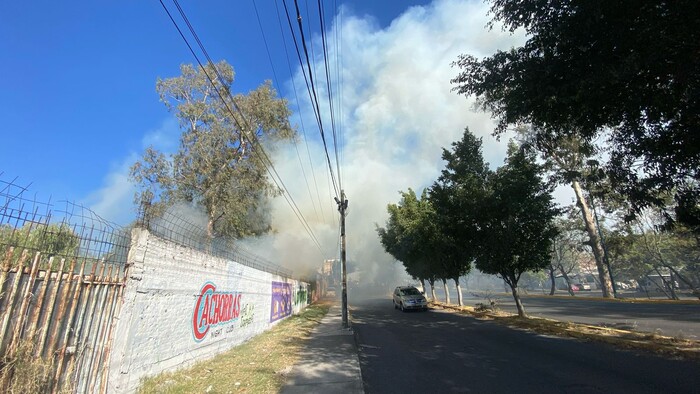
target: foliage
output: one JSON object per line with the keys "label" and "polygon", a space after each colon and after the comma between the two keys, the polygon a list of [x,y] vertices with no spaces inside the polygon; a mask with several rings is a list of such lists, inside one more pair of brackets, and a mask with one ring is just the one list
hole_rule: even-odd
{"label": "foliage", "polygon": [[574,293],[570,286],[569,275],[576,271],[580,271],[579,263],[588,257],[590,253],[584,250],[585,240],[585,233],[580,227],[580,221],[572,215],[571,209],[568,216],[560,216],[555,221],[555,225],[557,229],[557,235],[553,238],[551,267],[553,274],[560,273],[566,282],[569,294],[573,296]]}
{"label": "foliage", "polygon": [[484,195],[484,186],[489,173],[488,164],[484,162],[481,147],[482,141],[466,128],[464,132],[462,139],[452,144],[452,150],[443,149],[442,157],[446,164],[445,168],[438,179],[431,188],[430,198],[435,208],[437,223],[440,227],[438,240],[440,244],[437,249],[442,255],[440,259],[443,263],[444,269],[444,277],[455,279],[468,273],[476,256],[478,238],[480,205]]}
{"label": "foliage", "polygon": [[661,268],[668,269],[670,273],[693,289],[697,296],[700,297],[698,290],[700,286],[700,258],[693,237],[689,236],[689,231],[682,229],[671,231],[663,229],[661,215],[657,212],[647,210],[635,220],[636,233],[635,237],[637,241],[634,246],[632,256],[642,261],[642,266],[646,265],[657,270]]}
{"label": "foliage", "polygon": [[[64,258],[76,257],[79,253],[80,239],[68,225],[63,223],[57,224],[46,224],[27,223],[20,228],[15,228],[9,225],[0,225],[0,245],[8,247],[14,246],[15,250],[11,258],[11,264],[17,264],[21,255],[25,249],[29,251],[31,260],[33,252],[41,252],[42,263],[46,263],[51,257]],[[54,265],[58,265],[58,260],[54,260]],[[0,250],[4,252],[5,248],[3,246]]]}
{"label": "foliage", "polygon": [[517,293],[518,282],[525,271],[537,271],[547,267],[550,263],[551,244],[556,232],[553,220],[558,213],[552,201],[551,188],[545,185],[541,177],[541,167],[535,163],[534,154],[526,149],[519,149],[511,143],[505,165],[498,169],[488,182],[489,195],[483,200],[481,212],[487,213],[482,216],[479,255],[476,261],[477,268],[485,273],[500,275],[512,289],[520,317],[525,315]]}
{"label": "foliage", "polygon": [[499,120],[498,133],[513,124],[532,124],[543,139],[573,132],[590,142],[606,128],[610,128],[611,158],[608,170],[617,187],[633,200],[636,210],[652,204],[660,205],[660,192],[675,193],[678,210],[675,218],[686,223],[699,222],[700,129],[700,9],[694,0],[665,1],[597,2],[577,0],[558,2],[539,0],[492,0],[491,13],[511,31],[522,28],[530,37],[523,46],[494,54],[481,60],[469,55],[461,55],[456,64],[463,71],[453,80],[459,93],[476,95]]}
{"label": "foliage", "polygon": [[137,203],[151,203],[156,209],[179,201],[203,208],[208,218],[208,234],[240,236],[266,233],[270,228],[270,219],[267,210],[267,198],[281,192],[267,179],[263,145],[269,150],[275,142],[294,138],[296,133],[287,120],[291,113],[285,100],[278,97],[269,80],[246,95],[230,93],[234,77],[233,68],[224,61],[201,68],[185,65],[180,66],[181,76],[157,80],[156,89],[169,111],[174,112],[182,130],[179,150],[170,156],[149,146],[143,157],[130,168],[130,177],[138,186]]}
{"label": "foliage", "polygon": [[385,227],[376,227],[381,242],[386,251],[403,264],[408,274],[417,279],[435,279],[439,273],[434,264],[435,260],[433,253],[435,245],[430,241],[439,238],[435,228],[434,211],[427,196],[427,190],[424,190],[419,200],[413,190],[409,188],[407,192],[400,192],[402,197],[398,204],[390,204],[386,207],[389,214]]}

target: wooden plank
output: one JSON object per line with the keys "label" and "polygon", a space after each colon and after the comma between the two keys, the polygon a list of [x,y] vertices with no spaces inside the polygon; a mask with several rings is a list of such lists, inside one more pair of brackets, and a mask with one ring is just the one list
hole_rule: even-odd
{"label": "wooden plank", "polygon": [[[90,308],[89,317],[86,327],[87,338],[85,338],[86,348],[90,348],[90,354],[84,354],[81,363],[80,367],[83,379],[88,379],[91,373],[92,359],[95,350],[94,346],[94,341],[93,339],[97,337],[97,329],[93,330],[93,326],[97,313],[97,306],[101,299],[101,295],[99,286],[101,283],[101,278],[104,274],[105,266],[104,261],[101,261],[101,265],[98,265],[100,273],[96,276],[92,275],[90,282],[94,287],[94,295],[92,304]],[[87,344],[89,341],[93,342],[88,347]]]}
{"label": "wooden plank", "polygon": [[[5,354],[3,350],[3,345],[5,342],[5,337],[8,332],[9,323],[11,318],[14,307],[14,305],[22,275],[19,268],[14,279],[8,299],[7,308],[3,311],[1,320],[2,322],[0,328],[0,354]],[[19,261],[20,269],[29,255],[29,251],[26,248],[22,253]],[[6,386],[0,386],[1,388]]]}
{"label": "wooden plank", "polygon": [[28,280],[25,285],[23,291],[22,300],[14,329],[12,338],[9,349],[6,353],[6,356],[12,359],[21,339],[22,332],[28,319],[27,313],[33,294],[33,290],[39,266],[41,256],[41,252],[36,252],[32,264]]}
{"label": "wooden plank", "polygon": [[[36,298],[36,301],[34,307],[34,313],[30,323],[28,338],[34,338],[36,331],[38,327],[39,320],[45,299],[45,296],[48,288],[49,280],[51,273],[49,270],[44,271],[44,276],[42,286],[39,293]],[[49,258],[49,266],[50,268],[54,259],[54,255]]]}
{"label": "wooden plank", "polygon": [[[40,339],[35,354],[38,357],[42,357],[46,340],[48,336],[52,320],[53,312],[55,305],[55,301],[59,290],[63,275],[63,271],[65,263],[65,258],[62,258],[58,274],[56,275],[55,286],[50,296],[44,321],[44,327],[41,332]],[[50,281],[51,277],[46,280],[47,284]]]}
{"label": "wooden plank", "polygon": [[[115,274],[115,297],[112,315],[110,318],[110,326],[106,344],[104,357],[105,363],[108,363],[110,358],[112,347],[115,327],[118,321],[113,316],[117,316],[121,308],[123,291],[126,279],[126,276],[119,278],[119,269]],[[109,373],[109,365],[106,365],[102,370],[99,394],[107,394],[107,385]],[[126,272],[125,268],[124,272]]]}
{"label": "wooden plank", "polygon": [[64,281],[62,276],[56,284],[64,283],[56,314],[55,321],[54,330],[51,331],[47,348],[48,354],[52,355],[55,351],[57,339],[61,331],[61,327],[64,317],[67,303],[69,299],[68,294],[70,290],[74,276],[74,270],[77,261],[73,259],[70,267],[70,271],[65,281]]}
{"label": "wooden plank", "polygon": [[[14,309],[15,299],[18,293],[19,286],[22,276],[21,269],[18,270],[14,279],[8,301],[7,307],[2,316],[2,325],[0,328],[0,354],[5,354],[2,348],[5,341],[5,337],[8,332],[9,323]],[[0,387],[7,387],[12,376],[11,371],[6,371],[0,379]],[[26,248],[22,254],[19,261],[20,268],[24,263],[29,253],[29,252]],[[13,346],[11,341],[9,345],[10,350]]]}
{"label": "wooden plank", "polygon": [[[90,279],[94,276],[95,268],[93,265],[93,270],[91,274],[88,278],[81,278],[81,284],[86,287],[84,298],[84,302],[82,304],[81,311],[76,326],[76,330],[79,331],[78,340],[76,340],[75,345],[82,345],[81,340],[85,340],[85,338],[89,336],[89,328],[91,320],[93,314],[87,313],[91,308],[90,306],[96,303],[95,296],[91,294],[94,287],[94,281]],[[83,365],[83,361],[86,357],[84,351],[82,351],[75,370],[76,372],[76,379],[82,378],[82,374],[81,370]],[[76,357],[72,357],[69,369],[75,366],[76,361]],[[86,314],[88,317],[87,322],[85,319]]]}
{"label": "wooden plank", "polygon": [[[108,283],[104,285],[105,289],[105,299],[103,304],[101,316],[97,330],[99,335],[95,339],[94,352],[91,363],[92,363],[92,370],[90,376],[90,392],[94,392],[95,383],[99,381],[98,376],[99,369],[102,365],[102,356],[107,334],[107,329],[110,325],[109,319],[113,305],[112,304],[113,296],[114,292],[112,290],[111,277],[113,266],[110,265],[107,276],[105,278]],[[103,311],[107,310],[106,315]]]}
{"label": "wooden plank", "polygon": [[[78,280],[74,289],[70,305],[71,305],[68,317],[66,321],[66,326],[63,332],[63,337],[62,346],[58,356],[58,363],[54,377],[53,388],[54,392],[60,391],[61,376],[70,336],[73,331],[72,324],[77,306],[78,300],[82,290],[81,280]],[[82,278],[85,266],[85,260],[83,260],[78,277]]]}
{"label": "wooden plank", "polygon": [[14,247],[10,245],[7,250],[3,259],[2,270],[0,273],[0,295],[3,294],[4,289],[4,285],[7,279],[10,270],[11,258],[14,252]]}

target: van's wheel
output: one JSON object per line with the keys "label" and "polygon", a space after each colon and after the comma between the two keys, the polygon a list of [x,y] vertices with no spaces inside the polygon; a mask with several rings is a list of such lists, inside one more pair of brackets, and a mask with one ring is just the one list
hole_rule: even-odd
{"label": "van's wheel", "polygon": [[400,304],[400,308],[402,312],[405,312],[404,304],[401,302]]}

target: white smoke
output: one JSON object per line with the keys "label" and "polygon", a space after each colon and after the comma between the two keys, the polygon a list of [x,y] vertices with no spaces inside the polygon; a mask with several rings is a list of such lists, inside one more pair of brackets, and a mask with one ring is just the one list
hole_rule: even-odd
{"label": "white smoke", "polygon": [[[334,76],[336,64],[341,64],[342,86],[333,91],[334,97],[342,97],[338,119],[341,154],[341,180],[349,201],[347,221],[347,244],[349,272],[360,271],[362,280],[389,284],[404,270],[383,249],[378,240],[375,223],[383,227],[387,217],[386,204],[398,202],[400,190],[414,189],[418,194],[436,179],[445,163],[441,160],[442,150],[461,138],[465,126],[483,139],[483,154],[492,167],[500,166],[505,156],[506,141],[497,142],[491,135],[495,125],[488,114],[474,110],[474,100],[456,94],[450,81],[460,71],[450,65],[462,52],[482,57],[501,49],[506,50],[525,41],[523,34],[510,35],[498,29],[486,29],[488,6],[480,1],[441,0],[424,7],[411,7],[384,29],[378,28],[371,20],[349,15],[342,10],[333,27],[341,29],[340,61],[331,65]],[[278,150],[275,155],[275,166],[286,186],[324,249],[321,254],[283,197],[275,199],[272,219],[275,233],[263,241],[272,247],[264,253],[271,261],[279,261],[298,272],[314,272],[325,258],[338,258],[338,215],[329,186],[328,167],[306,91],[298,91],[299,98],[306,98],[300,104],[319,191],[321,211],[304,143],[298,145],[306,174],[306,181],[294,147]],[[329,116],[324,117],[324,127],[335,172],[333,140]],[[295,83],[297,88],[306,86],[299,70]],[[327,108],[326,91],[319,92],[322,108]],[[330,46],[328,59],[336,59],[336,48]],[[320,68],[324,60],[319,54],[316,63]],[[319,68],[315,74],[319,78],[324,75],[324,70]],[[294,107],[294,94],[288,94]]]}

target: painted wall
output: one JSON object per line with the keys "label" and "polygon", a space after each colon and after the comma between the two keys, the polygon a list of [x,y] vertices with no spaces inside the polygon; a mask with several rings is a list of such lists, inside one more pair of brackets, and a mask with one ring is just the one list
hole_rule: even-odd
{"label": "painted wall", "polygon": [[133,392],[143,377],[155,375],[164,371],[182,368],[225,351],[266,330],[285,318],[303,309],[308,301],[308,284],[251,268],[235,262],[216,257],[162,240],[141,229],[134,229],[132,236],[132,243],[128,260],[130,266],[121,309],[116,325],[110,363],[108,393]]}

